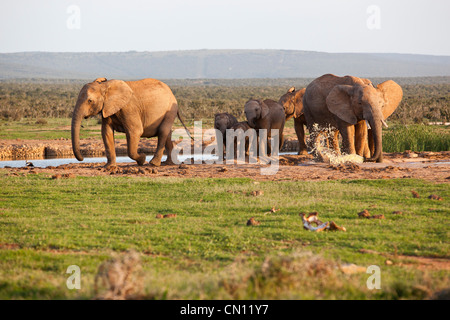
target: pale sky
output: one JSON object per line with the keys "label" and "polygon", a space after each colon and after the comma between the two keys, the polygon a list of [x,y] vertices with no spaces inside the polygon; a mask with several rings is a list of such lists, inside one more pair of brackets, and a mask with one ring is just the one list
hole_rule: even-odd
{"label": "pale sky", "polygon": [[450,0],[308,0],[193,0],[189,1],[173,0],[165,1],[109,0],[15,0],[0,2],[0,52],[45,51],[57,52],[160,51],[207,49],[279,49],[336,52],[369,52],[450,55]]}

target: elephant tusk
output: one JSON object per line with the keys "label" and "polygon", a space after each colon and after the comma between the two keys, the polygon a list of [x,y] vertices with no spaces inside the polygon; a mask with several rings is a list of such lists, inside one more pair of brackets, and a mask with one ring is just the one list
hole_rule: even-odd
{"label": "elephant tusk", "polygon": [[365,120],[367,127],[370,131],[371,127],[368,121],[366,120]]}
{"label": "elephant tusk", "polygon": [[388,128],[388,126],[386,122],[384,121],[386,120],[381,120],[382,123],[385,128]]}

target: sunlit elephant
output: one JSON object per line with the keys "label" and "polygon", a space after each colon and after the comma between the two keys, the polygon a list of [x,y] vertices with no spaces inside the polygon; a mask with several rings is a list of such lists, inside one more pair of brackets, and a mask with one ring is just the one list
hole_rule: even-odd
{"label": "sunlit elephant", "polygon": [[116,160],[114,137],[114,131],[126,133],[128,156],[136,161],[138,165],[144,165],[146,155],[138,152],[138,144],[141,137],[158,137],[156,153],[150,162],[152,165],[159,166],[165,148],[167,152],[167,163],[172,165],[171,153],[173,146],[171,139],[172,126],[177,116],[184,125],[179,115],[177,102],[172,92],[168,86],[160,81],[153,79],[147,79],[136,81],[108,80],[104,78],[98,78],[92,82],[84,85],[79,94],[73,114],[71,129],[73,153],[78,160],[82,161],[83,157],[80,151],[79,136],[82,119],[101,114],[102,118],[101,132],[105,148],[107,160],[106,167],[115,166]]}
{"label": "sunlit elephant", "polygon": [[[236,117],[231,114],[224,112],[225,113],[221,113],[215,114],[214,127],[215,129],[219,130],[222,134],[223,149],[225,152],[226,144],[226,130],[232,128],[232,126],[238,123]],[[216,142],[217,140],[217,136],[216,138]]]}
{"label": "sunlit elephant", "polygon": [[305,88],[299,89],[301,90],[297,90],[293,87],[279,99],[279,103],[283,106],[285,111],[286,121],[291,120],[289,119],[294,118],[294,126],[295,130],[299,143],[299,149],[298,154],[303,155],[307,154],[307,148],[305,138],[305,132],[306,120],[303,111],[303,96],[306,90]]}
{"label": "sunlit elephant", "polygon": [[[259,129],[267,129],[267,138],[271,139],[271,130],[275,129],[279,130],[279,149],[281,150],[284,140],[283,132],[286,118],[285,117],[285,111],[283,107],[275,101],[268,99],[263,101],[261,100],[250,99],[244,106],[244,110],[249,126],[255,129],[259,135]],[[268,154],[271,154],[271,148],[269,143],[267,143]]]}
{"label": "sunlit elephant", "polygon": [[[403,94],[402,88],[392,80],[385,81],[376,87],[368,80],[350,76],[340,77],[330,74],[326,74],[316,79],[307,86],[303,99],[304,113],[310,132],[315,130],[315,123],[320,129],[328,127],[339,130],[342,137],[343,152],[350,154],[366,155],[366,161],[373,161],[382,162],[382,125],[387,126],[385,121],[395,110],[401,101]],[[371,127],[373,139],[373,151],[371,157],[367,157],[368,150],[367,143],[367,122]]]}

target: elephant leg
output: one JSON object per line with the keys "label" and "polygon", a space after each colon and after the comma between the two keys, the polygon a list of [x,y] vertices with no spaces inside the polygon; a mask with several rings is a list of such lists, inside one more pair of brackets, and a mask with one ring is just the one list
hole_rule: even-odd
{"label": "elephant leg", "polygon": [[365,121],[364,120],[359,122],[355,125],[355,146],[356,154],[360,155],[361,156],[366,156],[366,149],[368,152],[368,139],[367,126]]}
{"label": "elephant leg", "polygon": [[339,155],[340,155],[339,138],[339,131],[335,129],[332,143],[333,147],[333,150]]}
{"label": "elephant leg", "polygon": [[369,129],[368,132],[368,147],[370,156],[368,157],[372,157],[374,155],[375,149],[374,149],[375,147],[374,142],[373,133],[372,129]]}
{"label": "elephant leg", "polygon": [[306,145],[305,133],[304,122],[304,115],[300,116],[302,117],[296,118],[294,120],[294,126],[295,130],[299,143],[299,149],[298,154],[301,155],[306,155],[308,149]]}
{"label": "elephant leg", "polygon": [[[269,135],[268,134],[266,143],[267,149],[267,155],[270,156],[271,156],[272,152],[271,143],[271,135]],[[269,130],[268,131],[269,133]]]}
{"label": "elephant leg", "polygon": [[353,125],[347,125],[345,126],[340,126],[339,131],[341,134],[343,142],[343,152],[347,154],[354,154],[356,153],[354,140],[355,134],[355,129]]}
{"label": "elephant leg", "polygon": [[284,136],[283,132],[280,132],[279,141],[279,150],[280,152],[284,144]]}
{"label": "elephant leg", "polygon": [[159,166],[161,165],[161,161],[167,141],[168,138],[171,134],[171,130],[174,119],[174,117],[167,117],[167,118],[163,120],[163,121],[159,127],[158,132],[158,139],[156,152],[152,159],[151,158],[150,164],[155,166]]}
{"label": "elephant leg", "polygon": [[136,161],[138,165],[142,165],[145,163],[146,155],[142,153],[138,153],[138,146],[142,132],[136,131],[131,131],[133,132],[128,132],[126,133],[127,141],[127,148],[128,156],[132,159]]}
{"label": "elephant leg", "polygon": [[166,149],[167,157],[166,161],[164,163],[168,165],[173,165],[175,164],[172,159],[173,142],[172,139],[172,132],[171,130],[166,140],[165,149]]}
{"label": "elephant leg", "polygon": [[102,124],[101,132],[103,141],[105,146],[105,151],[107,159],[107,163],[106,163],[105,167],[110,167],[115,165],[116,163],[116,156],[114,138],[114,133],[113,129],[111,125],[108,121],[107,119],[103,119]]}

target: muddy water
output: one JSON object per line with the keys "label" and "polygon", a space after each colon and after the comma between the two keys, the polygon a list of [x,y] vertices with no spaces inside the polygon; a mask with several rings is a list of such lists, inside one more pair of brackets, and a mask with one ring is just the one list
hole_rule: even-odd
{"label": "muddy water", "polygon": [[[43,159],[29,160],[33,165],[35,167],[45,168],[49,166],[57,166],[66,164],[77,163],[99,163],[106,162],[106,157],[86,157],[81,162],[74,158],[65,158]],[[0,168],[10,167],[14,168],[27,166],[25,160],[11,160],[9,161],[0,161]],[[180,156],[178,157],[180,161],[184,161],[188,158],[194,158],[194,160],[214,160],[218,158],[211,156],[193,155],[188,156]],[[131,163],[136,162],[130,158],[126,156],[121,156],[116,158],[116,163]],[[147,162],[151,160],[153,156],[151,155],[146,157]],[[167,157],[163,155],[162,161],[165,161]]]}
{"label": "muddy water", "polygon": [[[86,157],[81,162],[74,158],[63,158],[43,159],[29,160],[33,165],[34,167],[45,168],[49,166],[53,166],[55,167],[61,165],[75,163],[106,163],[106,157]],[[218,157],[214,155],[207,155],[196,154],[187,156],[179,155],[178,158],[181,163],[182,162],[189,158],[193,158],[195,162],[196,161],[218,160]],[[8,161],[0,161],[0,168],[11,167],[11,168],[26,167],[26,160],[10,160]],[[116,158],[116,163],[134,163],[136,162],[127,156],[121,156]],[[296,152],[283,152],[279,155],[292,155],[297,154]],[[152,159],[153,155],[148,155],[146,158],[146,162],[148,162]],[[162,161],[165,161],[167,157],[163,155]]]}

